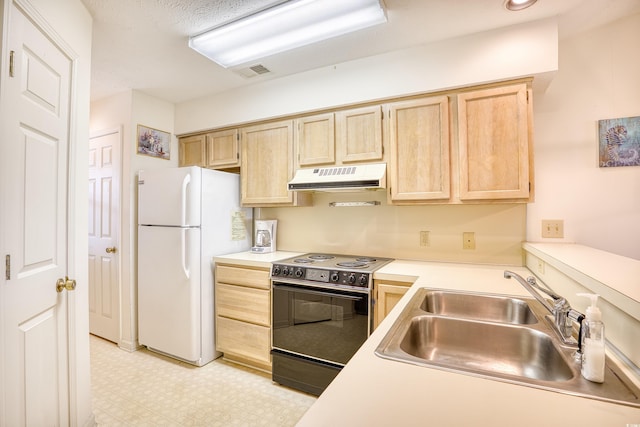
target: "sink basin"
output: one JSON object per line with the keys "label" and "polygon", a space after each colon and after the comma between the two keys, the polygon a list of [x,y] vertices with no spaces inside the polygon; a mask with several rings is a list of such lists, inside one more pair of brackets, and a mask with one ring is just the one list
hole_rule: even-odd
{"label": "sink basin", "polygon": [[461,369],[479,370],[494,373],[550,381],[564,381],[572,378],[574,374],[549,336],[539,331],[531,329],[451,318],[422,315],[412,318],[399,346],[401,350],[414,357],[439,365]]}
{"label": "sink basin", "polygon": [[538,321],[525,299],[508,296],[434,290],[427,291],[421,307],[426,312],[446,316],[515,324],[532,324]]}
{"label": "sink basin", "polygon": [[421,288],[414,294],[375,350],[377,356],[394,361],[469,375],[640,408],[640,390],[625,374],[621,368],[606,358],[604,383],[600,384],[585,380],[580,373],[580,363],[575,357],[576,348],[564,344],[551,325],[552,318],[542,304],[533,298]]}

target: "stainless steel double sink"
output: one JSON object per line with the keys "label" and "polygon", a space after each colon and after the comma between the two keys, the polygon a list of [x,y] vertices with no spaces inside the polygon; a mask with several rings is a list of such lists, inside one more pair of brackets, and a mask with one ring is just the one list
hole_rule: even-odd
{"label": "stainless steel double sink", "polygon": [[419,288],[376,349],[376,354],[382,358],[502,381],[631,406],[640,407],[640,389],[633,384],[616,365],[607,358],[604,383],[600,384],[585,380],[580,373],[580,361],[575,357],[577,348],[564,345],[550,324],[552,318],[541,304],[533,298],[481,293]]}

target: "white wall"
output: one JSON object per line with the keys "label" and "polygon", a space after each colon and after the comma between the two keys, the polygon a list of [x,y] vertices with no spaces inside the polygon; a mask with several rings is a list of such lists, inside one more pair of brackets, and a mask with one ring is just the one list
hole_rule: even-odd
{"label": "white wall", "polygon": [[[521,244],[525,237],[525,222],[526,206],[522,204],[405,206],[394,206],[386,204],[386,192],[381,191],[373,193],[319,193],[314,196],[314,206],[290,208],[262,208],[256,213],[257,218],[278,218],[277,245],[279,249],[301,252],[349,253],[353,254],[408,259],[485,264],[523,265]],[[380,201],[380,206],[364,207],[329,207],[329,201]],[[462,232],[475,232],[476,250],[462,249]],[[429,246],[420,246],[420,233],[429,230]]]}
{"label": "white wall", "polygon": [[[438,90],[533,75],[546,76],[557,69],[557,24],[551,19],[487,32],[367,58],[278,79],[267,81],[229,92],[176,105],[176,132],[182,133],[371,100]],[[312,208],[298,208],[262,209],[259,214],[262,218],[271,217],[279,219],[278,247],[285,250],[345,252],[414,259],[522,265],[521,243],[525,238],[525,209],[522,205],[387,207],[383,192],[374,196],[380,199],[382,206],[373,208],[326,208],[330,198],[355,197],[316,195],[316,205]],[[477,246],[476,251],[462,250],[462,231],[475,231]],[[419,247],[419,233],[422,229],[431,232],[431,247]],[[368,198],[370,193],[357,197]]]}
{"label": "white wall", "polygon": [[[120,266],[122,280],[120,286],[121,333],[118,346],[132,351],[137,348],[137,308],[136,291],[137,275],[136,266],[137,242],[137,174],[140,169],[172,167],[178,166],[178,146],[174,131],[174,105],[137,91],[129,91],[91,103],[91,121],[90,126],[92,133],[120,127],[122,131],[122,143],[121,218]],[[171,133],[172,137],[170,161],[137,154],[136,132],[138,124]]]}
{"label": "white wall", "polygon": [[597,120],[640,115],[640,58],[637,47],[640,36],[640,15],[636,14],[621,20],[558,42],[555,21],[543,21],[382,55],[253,85],[245,88],[180,104],[176,108],[176,132],[182,133],[362,101],[534,74],[534,127],[536,201],[527,207],[526,240],[541,241],[541,219],[564,219],[565,239],[543,239],[547,241],[572,241],[640,260],[640,167],[599,168],[597,161]]}
{"label": "white wall", "polygon": [[557,70],[557,23],[552,19],[501,29],[353,61],[282,78],[265,81],[217,95],[189,101],[176,106],[176,130],[178,134],[324,108],[396,96],[433,91],[536,74],[542,75]]}
{"label": "white wall", "polygon": [[638,44],[640,37],[640,13],[608,25],[562,41],[559,46],[560,64],[558,73],[544,94],[534,97],[536,182],[536,202],[528,206],[527,239],[533,241],[555,241],[555,239],[541,239],[541,219],[564,219],[565,237],[559,241],[574,242],[640,260],[640,167],[598,168],[598,120],[623,117],[640,116],[640,59]]}

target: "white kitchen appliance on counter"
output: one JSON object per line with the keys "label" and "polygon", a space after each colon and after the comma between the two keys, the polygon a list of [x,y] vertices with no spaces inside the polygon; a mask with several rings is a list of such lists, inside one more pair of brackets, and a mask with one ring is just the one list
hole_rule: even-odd
{"label": "white kitchen appliance on counter", "polygon": [[255,232],[254,245],[251,249],[252,252],[261,253],[268,253],[276,251],[277,220],[255,220],[255,227],[254,225]]}
{"label": "white kitchen appliance on counter", "polygon": [[155,351],[201,366],[220,356],[215,350],[213,266],[211,257],[248,250],[251,244],[252,209],[240,209],[239,175],[194,167],[139,170],[138,179],[138,325],[139,343]]}

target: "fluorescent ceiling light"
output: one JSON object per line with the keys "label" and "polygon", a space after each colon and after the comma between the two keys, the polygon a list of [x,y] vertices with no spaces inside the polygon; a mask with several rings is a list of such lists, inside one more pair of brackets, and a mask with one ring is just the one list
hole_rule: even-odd
{"label": "fluorescent ceiling light", "polygon": [[264,57],[386,22],[386,13],[381,0],[291,0],[260,12],[189,38],[190,47],[208,58],[226,68],[246,63]]}

